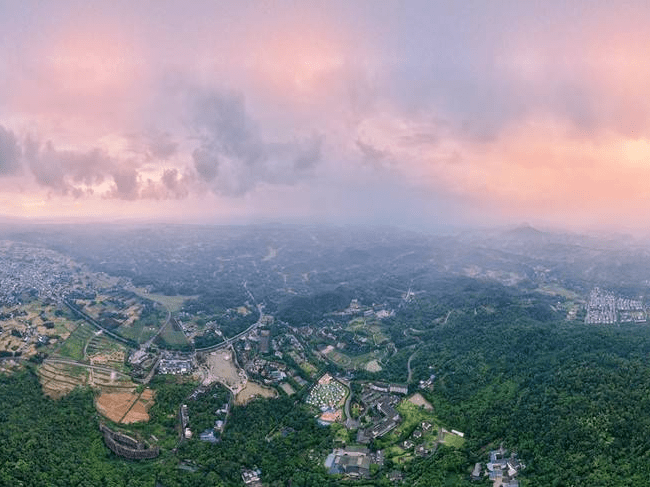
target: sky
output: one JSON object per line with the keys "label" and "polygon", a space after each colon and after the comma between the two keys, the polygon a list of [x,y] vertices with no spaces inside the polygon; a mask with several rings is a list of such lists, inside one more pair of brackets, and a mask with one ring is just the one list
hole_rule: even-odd
{"label": "sky", "polygon": [[425,228],[528,223],[545,227],[643,231],[650,211],[650,45],[647,41],[650,9],[647,2],[609,1],[289,1],[21,1],[0,0],[0,215],[17,218],[86,221],[145,220],[200,223],[305,222],[347,224],[384,224]]}

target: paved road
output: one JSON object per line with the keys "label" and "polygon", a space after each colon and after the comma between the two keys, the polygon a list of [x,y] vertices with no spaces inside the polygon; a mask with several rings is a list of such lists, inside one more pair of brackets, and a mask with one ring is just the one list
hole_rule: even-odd
{"label": "paved road", "polygon": [[66,299],[64,299],[65,305],[69,308],[75,313],[79,315],[89,323],[97,328],[101,330],[106,334],[117,340],[130,346],[133,346],[131,342],[125,338],[112,332],[101,325],[92,317],[83,311],[78,308],[77,306]]}
{"label": "paved road", "polygon": [[257,322],[253,324],[245,330],[234,336],[224,341],[209,347],[199,348],[194,349],[198,352],[214,351],[226,348],[238,339],[252,331],[262,324],[263,317],[265,316],[263,312],[263,305],[259,304],[257,306],[259,313],[259,317]]}
{"label": "paved road", "polygon": [[161,333],[164,329],[169,324],[171,317],[171,312],[168,307],[164,305],[167,311],[167,315],[166,319],[164,323],[159,329],[157,333],[153,336],[146,342],[139,347],[143,350],[145,350],[150,347],[153,342]]}
{"label": "paved road", "polygon": [[411,362],[413,358],[417,352],[417,350],[416,349],[410,356],[407,362],[407,369],[408,373],[407,384],[410,384],[412,379],[412,375]]}
{"label": "paved road", "polygon": [[355,429],[359,427],[359,422],[353,419],[352,418],[350,408],[351,399],[352,395],[352,391],[350,382],[340,377],[336,377],[336,379],[348,388],[349,392],[346,399],[344,409],[346,417],[346,421],[345,426],[349,429]]}

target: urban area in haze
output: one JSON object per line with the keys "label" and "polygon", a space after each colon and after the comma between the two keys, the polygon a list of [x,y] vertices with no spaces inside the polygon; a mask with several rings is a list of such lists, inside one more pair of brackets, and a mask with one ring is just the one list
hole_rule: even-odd
{"label": "urban area in haze", "polygon": [[0,2],[0,486],[242,487],[381,486],[650,486],[650,230],[650,131],[648,26],[650,9],[644,2],[400,2],[278,1]]}

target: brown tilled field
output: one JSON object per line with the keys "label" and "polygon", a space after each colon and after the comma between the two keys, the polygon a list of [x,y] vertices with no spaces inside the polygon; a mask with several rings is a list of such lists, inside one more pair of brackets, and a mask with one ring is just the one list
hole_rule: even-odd
{"label": "brown tilled field", "polygon": [[149,420],[148,409],[153,405],[154,391],[147,389],[140,395],[133,393],[103,393],[96,399],[96,408],[100,413],[116,423],[121,423],[125,424]]}
{"label": "brown tilled field", "polygon": [[137,399],[138,395],[134,393],[103,393],[96,399],[96,407],[99,412],[111,420],[117,423],[123,418],[131,406]]}
{"label": "brown tilled field", "polygon": [[47,395],[53,398],[59,398],[67,394],[76,387],[86,385],[88,377],[85,369],[62,364],[51,364],[46,362],[38,369],[39,378],[43,388],[43,392]]}

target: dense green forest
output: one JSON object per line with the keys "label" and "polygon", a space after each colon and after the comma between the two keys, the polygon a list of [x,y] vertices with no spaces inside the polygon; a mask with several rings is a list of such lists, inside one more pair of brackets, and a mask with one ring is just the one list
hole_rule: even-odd
{"label": "dense green forest", "polygon": [[424,378],[434,372],[436,376],[431,397],[439,417],[467,433],[470,458],[479,462],[486,446],[504,444],[517,450],[528,466],[524,473],[525,485],[647,485],[650,474],[650,420],[647,414],[650,403],[650,332],[645,325],[590,325],[559,320],[547,302],[550,298],[538,295],[519,295],[509,290],[492,294],[465,294],[473,305],[454,309],[446,323],[432,324],[427,315],[440,312],[439,303],[422,302],[395,320],[394,333],[406,326],[426,330],[417,336],[417,359],[414,363],[415,375]]}

